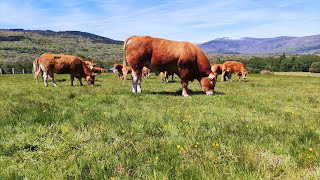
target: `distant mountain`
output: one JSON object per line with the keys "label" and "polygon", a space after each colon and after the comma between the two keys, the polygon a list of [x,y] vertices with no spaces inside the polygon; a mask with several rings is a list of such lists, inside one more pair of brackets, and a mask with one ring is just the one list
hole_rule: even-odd
{"label": "distant mountain", "polygon": [[85,32],[77,31],[60,31],[56,32],[51,30],[33,30],[15,29],[0,29],[0,31],[6,31],[11,32],[9,31],[18,32],[24,32],[37,34],[47,36],[64,36],[75,37],[86,38],[92,41],[92,42],[110,44],[123,44],[123,41],[114,40],[109,38],[100,36],[93,34]]}
{"label": "distant mountain", "polygon": [[251,38],[249,37],[237,38],[229,37],[219,38],[203,43],[197,45],[202,48],[203,51],[207,53],[218,54],[251,54],[260,55],[285,53],[290,54],[320,54],[320,35],[314,35],[312,36],[298,37],[294,37],[284,36],[272,38]]}
{"label": "distant mountain", "polygon": [[44,53],[55,53],[73,55],[85,57],[85,59],[94,61],[98,66],[105,67],[111,67],[114,62],[123,62],[123,53],[122,49],[123,41],[119,41],[104,37],[84,32],[76,31],[61,31],[57,32],[49,30],[34,30],[12,29],[0,29],[0,68],[5,71],[10,70],[12,66],[18,69],[18,66],[23,65],[26,72],[31,72],[32,65],[32,61]]}

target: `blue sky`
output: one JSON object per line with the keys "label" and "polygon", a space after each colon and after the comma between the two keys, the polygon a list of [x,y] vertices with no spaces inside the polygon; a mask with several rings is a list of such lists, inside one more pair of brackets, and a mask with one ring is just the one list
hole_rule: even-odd
{"label": "blue sky", "polygon": [[320,34],[320,0],[223,0],[219,1],[211,0],[194,0],[190,1],[184,0],[167,0],[163,1],[155,0],[151,1],[147,0],[136,1],[132,0],[25,0],[0,0],[0,28],[21,28],[35,30],[52,30],[57,31],[74,30],[88,32],[118,40],[123,40],[127,37],[133,35],[147,35],[181,41],[202,42],[222,37],[258,37],[295,36],[303,36]]}

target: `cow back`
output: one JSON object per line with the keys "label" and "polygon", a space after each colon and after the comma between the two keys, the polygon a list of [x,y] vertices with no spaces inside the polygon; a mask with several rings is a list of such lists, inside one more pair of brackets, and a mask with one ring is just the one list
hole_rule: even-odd
{"label": "cow back", "polygon": [[227,71],[231,73],[243,72],[245,70],[244,66],[241,62],[235,61],[226,61],[223,65],[222,69],[223,71]]}

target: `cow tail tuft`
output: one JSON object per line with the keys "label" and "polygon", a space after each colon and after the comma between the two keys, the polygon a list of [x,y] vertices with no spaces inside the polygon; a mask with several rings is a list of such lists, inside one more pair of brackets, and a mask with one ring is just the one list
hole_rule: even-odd
{"label": "cow tail tuft", "polygon": [[130,38],[131,37],[127,38],[124,42],[123,49],[123,67],[126,67],[127,60],[126,59],[126,45],[128,41]]}
{"label": "cow tail tuft", "polygon": [[37,71],[40,71],[39,62],[39,58],[38,58],[34,60],[33,63],[33,69],[34,79],[38,81],[38,76],[39,72]]}
{"label": "cow tail tuft", "polygon": [[38,60],[38,58],[34,60],[33,63],[33,73],[35,74],[39,67]]}

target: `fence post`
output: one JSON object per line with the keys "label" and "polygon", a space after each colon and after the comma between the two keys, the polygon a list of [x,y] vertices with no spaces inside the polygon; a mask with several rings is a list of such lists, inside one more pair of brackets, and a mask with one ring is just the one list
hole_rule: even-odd
{"label": "fence post", "polygon": [[23,68],[22,70],[22,74],[25,74],[25,72]]}
{"label": "fence post", "polygon": [[0,74],[2,74],[2,69],[0,67]]}
{"label": "fence post", "polygon": [[12,74],[15,74],[14,68],[12,68]]}

